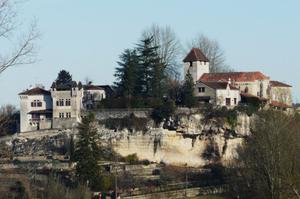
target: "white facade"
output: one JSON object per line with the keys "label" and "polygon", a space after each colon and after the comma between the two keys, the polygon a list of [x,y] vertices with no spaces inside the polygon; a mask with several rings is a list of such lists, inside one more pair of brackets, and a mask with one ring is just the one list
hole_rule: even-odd
{"label": "white facade", "polygon": [[91,109],[95,108],[95,105],[99,102],[104,99],[106,99],[106,93],[104,89],[98,88],[97,89],[93,88],[94,89],[85,89],[84,92],[83,105],[85,109]]}
{"label": "white facade", "polygon": [[51,94],[53,102],[53,128],[72,128],[74,123],[75,125],[76,123],[81,121],[81,111],[83,106],[82,104],[83,92],[83,88],[79,89],[78,87],[75,87],[68,90],[57,90],[54,88],[51,89]]}
{"label": "white facade", "polygon": [[86,108],[90,105],[91,109],[94,108],[94,103],[102,100],[108,97],[105,89],[98,86],[89,85],[90,88],[93,87],[93,89],[85,89],[81,86],[77,86],[76,81],[74,85],[71,89],[58,90],[54,87],[49,91],[37,87],[32,89],[27,90],[19,94],[20,98],[20,131],[23,132],[44,129],[59,128],[57,129],[66,128],[71,128],[76,127],[77,123],[81,121],[81,111]]}
{"label": "white facade", "polygon": [[52,115],[48,112],[50,111],[51,113],[52,105],[52,99],[50,93],[48,94],[37,93],[35,94],[29,94],[25,92],[19,94],[20,100],[20,130],[21,132],[37,130],[40,129],[51,128],[51,123]]}
{"label": "white facade", "polygon": [[221,89],[217,89],[216,92],[216,105],[219,106],[237,106],[241,99],[240,95],[240,91],[235,89],[233,89],[233,90],[229,88],[229,84],[226,89],[226,90]]}
{"label": "white facade", "polygon": [[238,88],[243,93],[247,93],[252,95],[255,96],[268,99],[269,98],[269,94],[270,80],[268,79],[264,80],[258,80],[246,82],[234,82],[233,85]]}
{"label": "white facade", "polygon": [[228,107],[237,106],[241,100],[240,93],[239,89],[233,88],[227,83],[221,82],[212,82],[208,83],[208,82],[204,83],[200,81],[196,84],[194,93],[196,97],[197,97],[199,101],[208,102],[217,106],[226,106]]}
{"label": "white facade", "polygon": [[204,73],[209,73],[209,62],[199,61],[194,61],[190,62],[185,62],[184,65],[184,75],[186,76],[188,72],[190,73],[194,81],[194,83],[196,83]]}

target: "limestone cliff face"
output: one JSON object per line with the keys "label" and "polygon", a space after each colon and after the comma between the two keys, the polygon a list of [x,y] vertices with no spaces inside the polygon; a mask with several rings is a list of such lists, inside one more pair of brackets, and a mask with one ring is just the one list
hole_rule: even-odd
{"label": "limestone cliff face", "polygon": [[[226,164],[237,155],[236,148],[243,143],[244,136],[249,135],[250,123],[251,118],[243,114],[238,115],[236,124],[233,129],[226,121],[215,118],[205,119],[202,113],[182,111],[176,114],[177,116],[164,122],[161,126],[157,127],[151,119],[147,111],[139,111],[136,115],[135,112],[118,113],[97,113],[99,139],[101,144],[111,147],[122,156],[126,156],[132,154],[136,154],[141,161],[145,159],[155,162],[163,162],[169,164],[177,165],[202,166],[217,161]],[[61,155],[67,154],[70,137],[74,137],[76,142],[76,134],[70,130],[58,131],[60,130],[50,130],[48,131],[40,131],[29,133],[24,133],[0,140],[1,148],[6,147],[4,151],[8,153],[4,156],[30,156],[34,155],[41,156],[57,153]]]}
{"label": "limestone cliff face", "polygon": [[[236,148],[242,144],[244,135],[249,135],[250,119],[247,115],[239,114],[237,121],[237,125],[233,131],[226,123],[225,123],[212,119],[204,122],[203,115],[196,113],[179,115],[176,127],[172,126],[171,130],[161,127],[157,128],[153,128],[153,122],[148,118],[147,129],[143,131],[131,129],[120,129],[109,130],[103,125],[99,125],[99,134],[102,141],[110,140],[111,143],[114,150],[123,156],[126,156],[132,154],[136,154],[140,160],[145,159],[156,162],[163,162],[169,164],[178,165],[201,166],[216,161],[220,161],[224,164],[226,164],[236,156]],[[167,122],[172,123],[172,121]]]}

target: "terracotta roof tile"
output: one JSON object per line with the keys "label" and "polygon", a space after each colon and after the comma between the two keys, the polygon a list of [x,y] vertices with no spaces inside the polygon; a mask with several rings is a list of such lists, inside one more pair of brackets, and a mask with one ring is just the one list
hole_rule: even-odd
{"label": "terracotta roof tile", "polygon": [[47,90],[41,89],[43,88],[36,87],[31,89],[30,89],[23,92],[19,93],[19,95],[51,95],[51,92]]}
{"label": "terracotta roof tile", "polygon": [[254,72],[238,72],[220,73],[207,73],[203,74],[200,78],[200,81],[211,82],[222,81],[226,82],[230,79],[232,80],[230,81],[241,82],[252,82],[256,80],[266,80],[270,78],[266,76],[260,72],[256,72],[258,71]]}
{"label": "terracotta roof tile", "polygon": [[291,87],[293,86],[277,81],[270,81],[272,87]]}
{"label": "terracotta roof tile", "polygon": [[[228,83],[226,82],[201,82],[211,88],[216,89],[221,89],[223,90],[227,88]],[[230,84],[230,89],[233,90],[240,90],[235,87],[231,85]]]}
{"label": "terracotta roof tile", "polygon": [[192,48],[190,52],[188,54],[184,59],[183,62],[187,62],[200,61],[209,62],[208,58],[207,58],[199,48]]}
{"label": "terracotta roof tile", "polygon": [[270,105],[275,107],[286,108],[292,108],[292,106],[290,106],[284,103],[276,101],[272,101]]}

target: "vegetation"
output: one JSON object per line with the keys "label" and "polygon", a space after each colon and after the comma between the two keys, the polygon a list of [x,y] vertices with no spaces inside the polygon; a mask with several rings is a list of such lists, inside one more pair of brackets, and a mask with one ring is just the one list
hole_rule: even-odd
{"label": "vegetation", "polygon": [[15,187],[14,185],[11,189],[11,191],[15,193],[15,197],[13,198],[18,199],[29,199],[28,192],[27,194],[24,186],[22,182],[18,181],[17,181],[15,185]]}
{"label": "vegetation", "polygon": [[161,123],[164,119],[168,119],[170,117],[174,114],[176,108],[175,105],[174,101],[170,100],[166,100],[159,104],[155,107],[154,108],[151,114],[151,117],[156,123],[157,124]]}
{"label": "vegetation", "polygon": [[231,196],[237,198],[263,198],[270,199],[293,198],[299,198],[300,182],[300,163],[299,158],[300,144],[300,118],[296,115],[288,115],[282,112],[276,111],[261,111],[258,114],[252,129],[252,134],[246,139],[245,146],[239,149],[239,157],[231,174]]}
{"label": "vegetation", "polygon": [[221,72],[229,72],[234,70],[227,65],[226,66],[225,59],[225,54],[219,43],[215,40],[213,40],[206,36],[202,34],[199,34],[190,42],[187,45],[189,51],[192,47],[200,48],[204,54],[208,59],[210,62],[210,72],[214,73]]}
{"label": "vegetation", "polygon": [[[18,2],[13,0],[0,0],[0,40],[2,46],[6,46],[4,51],[1,51],[0,56],[0,74],[9,68],[18,65],[31,64],[35,62],[35,43],[39,36],[35,23],[33,23],[29,26],[29,30],[24,34],[19,35],[23,28],[21,21],[18,21]],[[8,46],[4,45],[8,43]],[[6,50],[11,49],[13,50]]]}
{"label": "vegetation", "polygon": [[49,176],[48,179],[47,183],[43,192],[42,197],[44,199],[89,199],[91,198],[91,194],[89,188],[83,185],[79,185],[73,188],[68,188],[58,177],[54,176]]}
{"label": "vegetation", "polygon": [[78,127],[79,133],[79,140],[76,145],[75,154],[75,161],[77,162],[76,167],[76,174],[80,182],[84,184],[88,184],[92,189],[96,189],[98,179],[99,179],[101,169],[98,164],[98,160],[100,159],[100,149],[98,145],[96,136],[97,132],[95,125],[95,119],[94,115],[90,113],[86,116],[82,118],[82,123],[80,123]]}
{"label": "vegetation", "polygon": [[194,106],[196,102],[194,94],[194,84],[193,79],[190,73],[187,73],[186,77],[185,78],[185,82],[183,86],[182,93],[182,105],[183,105],[190,108]]}
{"label": "vegetation", "polygon": [[61,70],[58,74],[57,78],[54,83],[57,89],[60,90],[68,89],[72,87],[72,82],[73,84],[72,77],[69,72],[65,70]]}
{"label": "vegetation", "polygon": [[1,107],[0,108],[0,136],[10,135],[16,133],[18,130],[18,123],[20,122],[20,118],[19,111],[12,105],[6,105]]}
{"label": "vegetation", "polygon": [[138,131],[146,131],[147,129],[148,118],[139,118],[134,115],[135,114],[130,114],[130,116],[128,116],[121,118],[109,118],[102,121],[99,121],[100,124],[104,124],[106,128],[116,130],[122,130],[126,128],[127,129],[131,131],[135,130]]}

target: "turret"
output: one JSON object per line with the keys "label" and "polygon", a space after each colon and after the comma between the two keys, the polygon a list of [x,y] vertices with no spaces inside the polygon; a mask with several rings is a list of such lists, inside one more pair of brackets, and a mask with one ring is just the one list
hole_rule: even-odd
{"label": "turret", "polygon": [[190,52],[188,54],[183,61],[184,63],[184,78],[188,72],[190,73],[194,81],[194,83],[196,83],[204,73],[209,73],[209,61],[208,59],[199,48],[192,48]]}

